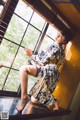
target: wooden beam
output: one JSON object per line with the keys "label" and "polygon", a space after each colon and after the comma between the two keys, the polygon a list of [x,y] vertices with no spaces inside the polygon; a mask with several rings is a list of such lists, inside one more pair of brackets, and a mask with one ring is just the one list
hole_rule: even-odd
{"label": "wooden beam", "polygon": [[13,14],[15,9],[18,2],[18,0],[7,0],[7,1],[4,7],[0,17],[0,44],[6,31],[9,23]]}
{"label": "wooden beam", "polygon": [[74,3],[75,4],[73,4],[76,9],[78,12],[79,14],[80,12],[80,0],[69,0]]}
{"label": "wooden beam", "polygon": [[[63,20],[68,24],[73,31],[75,31],[77,29],[69,20],[68,18],[67,20],[67,17],[63,15],[63,13],[55,6],[57,5],[50,3],[54,0],[49,1],[51,0],[46,0],[46,1],[51,7],[52,11],[55,11],[56,13],[56,14],[60,15]],[[55,1],[56,1],[57,0],[55,0]]]}
{"label": "wooden beam", "polygon": [[45,18],[48,22],[52,24],[60,30],[65,29],[66,28],[67,30],[67,28],[65,24],[57,17],[56,13],[54,13],[49,9],[48,8],[41,0],[37,1],[39,0],[23,0],[27,2],[27,4],[31,6],[35,11],[39,12],[39,14]]}

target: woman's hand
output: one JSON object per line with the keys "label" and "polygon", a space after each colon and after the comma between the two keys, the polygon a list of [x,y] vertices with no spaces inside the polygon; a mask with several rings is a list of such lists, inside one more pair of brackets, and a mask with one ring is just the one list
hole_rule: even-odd
{"label": "woman's hand", "polygon": [[32,50],[28,48],[25,48],[26,55],[30,57],[31,55],[32,57]]}

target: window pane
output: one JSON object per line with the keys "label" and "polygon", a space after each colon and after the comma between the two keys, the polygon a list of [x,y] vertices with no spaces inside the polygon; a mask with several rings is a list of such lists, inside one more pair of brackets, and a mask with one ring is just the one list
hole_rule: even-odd
{"label": "window pane", "polygon": [[4,39],[3,40],[0,46],[0,62],[1,62],[6,66],[10,66],[14,58],[16,52],[18,48],[18,46]]}
{"label": "window pane", "polygon": [[20,43],[25,30],[27,26],[27,23],[22,20],[18,17],[14,15],[13,16],[7,29],[5,36],[6,38],[10,39],[10,40],[15,42],[19,44]]}
{"label": "window pane", "polygon": [[1,90],[5,80],[6,76],[8,73],[9,69],[7,68],[2,67],[0,70],[0,90]]}
{"label": "window pane", "polygon": [[49,25],[48,29],[46,33],[46,34],[52,38],[52,39],[56,39],[55,38],[58,32],[57,29],[56,29],[50,25]]}
{"label": "window pane", "polygon": [[19,0],[18,4],[15,10],[15,14],[16,13],[23,18],[28,21],[29,21],[33,12],[33,10],[29,7],[27,7],[27,3],[26,5],[22,0]]}
{"label": "window pane", "polygon": [[11,70],[5,85],[4,87],[4,91],[5,90],[9,91],[7,90],[12,91],[17,91],[18,87],[20,83],[19,77],[18,73],[19,75],[19,72],[14,70]]}
{"label": "window pane", "polygon": [[18,69],[23,65],[27,64],[28,58],[25,53],[24,49],[22,48],[20,48],[16,57],[14,63],[12,67]]}
{"label": "window pane", "polygon": [[40,47],[40,50],[38,51],[43,50],[44,50],[52,44],[53,44],[54,41],[47,36],[45,36],[43,41]]}
{"label": "window pane", "polygon": [[[58,32],[55,28],[50,25],[49,26],[47,30],[46,34],[42,43],[40,47],[40,50],[38,51],[43,50],[44,50],[52,44],[53,44],[53,43]],[[49,39],[49,37],[50,37],[50,38]],[[53,39],[53,40],[52,41],[52,39]]]}
{"label": "window pane", "polygon": [[29,25],[27,32],[25,35],[24,39],[22,43],[23,46],[31,48],[33,50],[38,39],[40,34],[40,32],[33,27]]}
{"label": "window pane", "polygon": [[31,20],[31,24],[33,25],[40,30],[42,30],[43,26],[45,22],[45,20],[36,13],[35,12]]}
{"label": "window pane", "polygon": [[29,92],[35,83],[38,79],[38,78],[30,76],[29,75],[28,86],[28,94]]}

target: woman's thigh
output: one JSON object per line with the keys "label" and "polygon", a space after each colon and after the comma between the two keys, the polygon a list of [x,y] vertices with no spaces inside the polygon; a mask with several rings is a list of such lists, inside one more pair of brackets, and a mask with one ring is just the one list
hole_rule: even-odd
{"label": "woman's thigh", "polygon": [[28,73],[28,74],[32,76],[36,76],[37,72],[37,67],[33,65],[23,65],[20,69],[20,71],[23,71],[24,73],[24,71]]}

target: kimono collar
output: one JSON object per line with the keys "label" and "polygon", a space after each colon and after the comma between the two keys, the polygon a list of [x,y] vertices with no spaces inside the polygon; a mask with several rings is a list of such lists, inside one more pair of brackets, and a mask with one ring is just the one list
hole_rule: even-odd
{"label": "kimono collar", "polygon": [[54,42],[54,45],[59,48],[61,47],[62,49],[62,45],[56,42]]}

